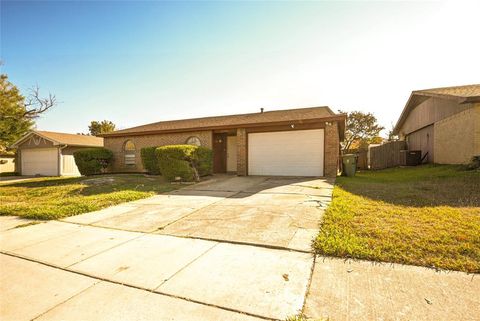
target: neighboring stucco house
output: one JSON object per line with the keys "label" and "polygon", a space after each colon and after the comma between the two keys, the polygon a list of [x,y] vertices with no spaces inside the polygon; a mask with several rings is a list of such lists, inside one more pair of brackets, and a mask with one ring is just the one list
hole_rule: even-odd
{"label": "neighboring stucco house", "polygon": [[0,151],[0,173],[11,173],[15,172],[16,168],[15,163],[15,155],[6,153],[1,153]]}
{"label": "neighboring stucco house", "polygon": [[43,131],[31,131],[11,146],[17,149],[17,170],[22,175],[62,176],[78,176],[80,174],[74,160],[73,152],[80,149],[95,147],[103,147],[103,138],[85,135],[80,135]]}
{"label": "neighboring stucco house", "polygon": [[394,129],[394,133],[406,141],[409,150],[421,150],[424,162],[444,164],[459,164],[468,163],[474,155],[480,155],[480,85],[470,85],[413,91]]}
{"label": "neighboring stucco house", "polygon": [[240,176],[251,175],[316,176],[336,176],[340,150],[340,141],[344,139],[345,121],[345,114],[335,114],[328,106],[296,109],[272,111],[255,113],[159,122],[103,134],[105,147],[114,153],[112,172],[140,172],[144,170],[140,156],[140,148],[177,144],[193,144],[211,148],[213,152],[213,165],[214,173],[235,173]]}

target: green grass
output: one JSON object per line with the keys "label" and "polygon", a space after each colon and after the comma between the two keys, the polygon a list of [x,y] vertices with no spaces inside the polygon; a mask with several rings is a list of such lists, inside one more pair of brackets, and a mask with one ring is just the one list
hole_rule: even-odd
{"label": "green grass", "polygon": [[161,177],[155,177],[138,174],[118,174],[86,177],[66,178],[36,178],[26,181],[15,183],[3,183],[0,187],[0,215],[16,215],[26,218],[49,220],[66,217],[97,210],[121,203],[140,199],[179,188],[167,182]]}
{"label": "green grass", "polygon": [[470,272],[480,272],[480,171],[466,171],[460,166],[437,166],[400,168],[371,172],[359,172],[355,178],[339,177],[333,192],[333,201],[326,211],[319,235],[313,243],[317,254],[409,264]]}

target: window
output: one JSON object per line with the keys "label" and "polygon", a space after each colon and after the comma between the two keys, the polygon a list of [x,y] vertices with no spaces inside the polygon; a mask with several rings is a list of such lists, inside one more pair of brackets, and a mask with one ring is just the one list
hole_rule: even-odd
{"label": "window", "polygon": [[188,145],[201,146],[201,142],[199,138],[196,136],[192,136],[190,137],[186,140],[186,144]]}
{"label": "window", "polygon": [[136,162],[135,161],[135,146],[134,144],[131,140],[127,140],[124,145],[124,162],[126,166],[134,166]]}

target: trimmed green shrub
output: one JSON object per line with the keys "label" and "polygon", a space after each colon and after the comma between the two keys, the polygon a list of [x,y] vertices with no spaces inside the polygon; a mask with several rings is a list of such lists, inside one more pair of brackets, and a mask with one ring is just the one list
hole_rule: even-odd
{"label": "trimmed green shrub", "polygon": [[188,145],[171,145],[169,146],[164,146],[156,148],[156,154],[160,170],[160,171],[165,178],[170,181],[175,181],[176,177],[180,177],[182,181],[193,181],[195,177],[195,173],[193,168],[191,165],[191,159],[193,159],[194,146]]}
{"label": "trimmed green shrub", "polygon": [[189,145],[171,145],[156,148],[156,154],[160,171],[165,178],[170,181],[174,181],[178,177],[183,181],[191,181],[198,180],[200,176],[209,175],[212,171],[212,151],[207,148]]}
{"label": "trimmed green shrub", "polygon": [[211,149],[204,147],[198,147],[196,151],[197,159],[196,157],[197,163],[197,168],[199,176],[203,176],[212,175],[213,171],[213,153]]}
{"label": "trimmed green shrub", "polygon": [[144,168],[146,169],[149,174],[155,175],[159,175],[161,174],[159,166],[159,163],[156,156],[156,151],[157,147],[147,147],[141,149],[141,157]]}
{"label": "trimmed green shrub", "polygon": [[88,175],[99,174],[103,173],[110,163],[113,157],[113,153],[109,150],[105,148],[100,147],[98,148],[91,148],[79,150],[73,153],[76,164],[79,170],[82,175]]}

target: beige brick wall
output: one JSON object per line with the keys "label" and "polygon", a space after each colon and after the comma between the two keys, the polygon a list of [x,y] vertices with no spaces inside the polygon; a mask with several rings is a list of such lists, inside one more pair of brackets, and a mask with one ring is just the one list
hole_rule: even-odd
{"label": "beige brick wall", "polygon": [[[142,147],[159,146],[177,144],[184,144],[188,137],[193,136],[199,137],[204,147],[212,148],[212,131],[202,131],[200,132],[181,133],[122,137],[106,137],[104,141],[105,148],[110,149],[114,154],[114,160],[110,171],[117,172],[140,172],[144,170],[141,162],[140,151]],[[339,141],[338,124],[334,122],[330,125],[325,127],[325,168],[324,175],[328,177],[334,177],[337,175],[339,151]],[[245,128],[239,128],[237,131],[237,175],[244,176],[248,175],[247,164],[247,148],[247,138],[248,134]],[[128,166],[124,165],[124,158],[123,147],[125,142],[130,139],[136,145],[136,166]]]}
{"label": "beige brick wall", "polygon": [[325,168],[324,173],[325,177],[336,177],[338,170],[339,155],[340,151],[338,122],[334,122],[330,125],[326,125],[325,130],[325,155],[324,166]]}
{"label": "beige brick wall", "polygon": [[474,134],[474,152],[475,156],[480,155],[480,103],[477,103],[474,108],[475,125]]}
{"label": "beige brick wall", "polygon": [[468,109],[435,123],[434,128],[434,150],[435,148],[434,162],[441,164],[463,164],[467,163],[471,160],[472,156],[480,154],[480,103],[472,108]]}
{"label": "beige brick wall", "polygon": [[237,175],[241,176],[245,176],[248,174],[247,171],[247,133],[244,127],[239,129],[237,129]]}
{"label": "beige brick wall", "polygon": [[[174,133],[166,134],[160,134],[118,137],[105,137],[104,142],[104,147],[112,151],[114,155],[113,163],[110,170],[114,172],[140,172],[144,171],[140,154],[141,148],[148,147],[169,145],[184,144],[189,137],[196,136],[200,139],[202,146],[209,148],[212,148],[212,131],[199,131],[197,132]],[[124,165],[124,154],[123,149],[124,145],[127,140],[131,140],[135,145],[136,149],[135,156],[135,166],[131,165]]]}

